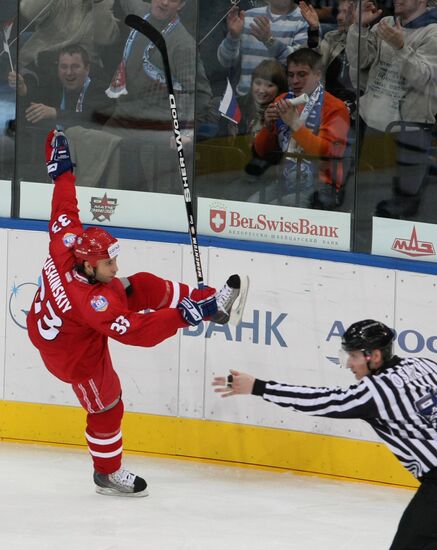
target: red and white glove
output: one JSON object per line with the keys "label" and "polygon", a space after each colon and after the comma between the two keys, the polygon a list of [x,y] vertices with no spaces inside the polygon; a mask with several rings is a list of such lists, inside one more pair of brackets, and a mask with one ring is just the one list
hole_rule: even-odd
{"label": "red and white glove", "polygon": [[180,301],[177,307],[180,311],[185,321],[192,326],[198,325],[202,320],[206,320],[217,312],[217,305],[215,297],[216,290],[211,287],[204,287],[200,289],[194,289],[189,296]]}

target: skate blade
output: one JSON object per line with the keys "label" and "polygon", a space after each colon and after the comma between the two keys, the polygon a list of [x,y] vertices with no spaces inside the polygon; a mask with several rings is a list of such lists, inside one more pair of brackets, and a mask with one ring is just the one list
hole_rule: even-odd
{"label": "skate blade", "polygon": [[233,306],[230,314],[229,323],[234,326],[236,326],[241,322],[245,307],[249,288],[249,280],[248,276],[240,276],[240,291],[238,299]]}
{"label": "skate blade", "polygon": [[114,489],[97,486],[95,487],[96,493],[103,495],[111,496],[136,498],[145,497],[149,495],[147,489],[136,493],[133,493],[118,491]]}

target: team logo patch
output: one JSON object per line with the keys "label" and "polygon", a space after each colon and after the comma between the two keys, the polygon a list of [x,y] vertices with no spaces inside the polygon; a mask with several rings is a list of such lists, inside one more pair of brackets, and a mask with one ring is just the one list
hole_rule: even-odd
{"label": "team logo patch", "polygon": [[74,245],[76,241],[77,235],[72,233],[65,233],[63,237],[63,241],[64,245],[68,248],[70,248]]}
{"label": "team logo patch", "polygon": [[109,303],[107,299],[104,296],[100,295],[98,296],[94,296],[91,300],[91,305],[95,311],[99,312],[103,312],[107,310]]}

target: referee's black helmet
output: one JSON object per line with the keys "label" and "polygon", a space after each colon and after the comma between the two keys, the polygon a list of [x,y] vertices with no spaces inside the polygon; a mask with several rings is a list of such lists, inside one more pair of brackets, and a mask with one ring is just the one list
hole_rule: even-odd
{"label": "referee's black helmet", "polygon": [[388,351],[387,355],[391,355],[392,344],[395,338],[395,332],[384,324],[378,321],[370,319],[366,319],[352,324],[344,333],[342,339],[342,348],[346,351],[352,351],[356,350],[361,351],[369,356],[372,350],[378,349]]}

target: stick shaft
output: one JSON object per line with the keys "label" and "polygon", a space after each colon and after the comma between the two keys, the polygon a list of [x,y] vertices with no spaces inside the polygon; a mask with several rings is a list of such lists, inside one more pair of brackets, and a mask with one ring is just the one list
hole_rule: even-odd
{"label": "stick shaft", "polygon": [[161,34],[155,28],[142,18],[135,15],[128,15],[125,20],[126,24],[144,35],[153,42],[160,52],[162,57],[169,99],[169,103],[178,159],[179,172],[182,185],[188,223],[189,232],[192,248],[197,281],[199,288],[203,287],[204,281],[197,235],[197,230],[194,218],[193,209],[186,165],[179,122],[171,72],[165,41]]}

